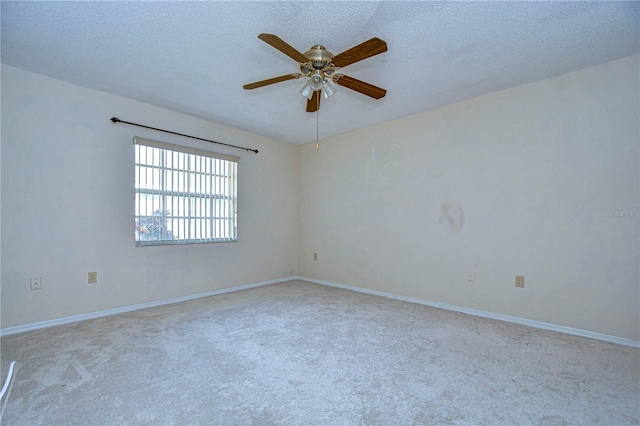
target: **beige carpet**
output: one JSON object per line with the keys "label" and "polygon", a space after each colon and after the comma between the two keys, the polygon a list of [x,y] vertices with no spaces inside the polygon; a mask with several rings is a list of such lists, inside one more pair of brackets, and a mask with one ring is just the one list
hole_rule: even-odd
{"label": "beige carpet", "polygon": [[10,360],[16,359],[20,364],[10,400],[2,420],[5,425],[218,424],[230,425],[267,424],[346,425],[481,424],[602,425],[640,424],[640,350],[593,340],[297,281],[264,287],[1,338],[2,372],[5,376]]}

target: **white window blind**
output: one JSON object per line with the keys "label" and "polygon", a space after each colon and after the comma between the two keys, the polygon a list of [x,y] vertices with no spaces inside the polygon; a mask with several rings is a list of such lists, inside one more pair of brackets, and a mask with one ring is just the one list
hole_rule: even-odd
{"label": "white window blind", "polygon": [[237,171],[238,157],[185,147],[147,139],[134,137],[135,165],[135,240],[136,246],[237,241]]}

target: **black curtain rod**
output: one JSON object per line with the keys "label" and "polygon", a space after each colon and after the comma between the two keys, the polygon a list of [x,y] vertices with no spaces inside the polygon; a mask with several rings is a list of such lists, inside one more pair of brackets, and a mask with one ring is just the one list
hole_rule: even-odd
{"label": "black curtain rod", "polygon": [[224,143],[202,138],[188,135],[171,131],[161,129],[139,124],[125,121],[121,120],[116,117],[112,117],[111,120],[114,123],[118,123],[118,122],[140,127],[158,131],[176,135],[190,138],[208,142],[222,145],[234,148],[253,152],[257,154],[259,152],[257,149],[253,149],[234,145]]}

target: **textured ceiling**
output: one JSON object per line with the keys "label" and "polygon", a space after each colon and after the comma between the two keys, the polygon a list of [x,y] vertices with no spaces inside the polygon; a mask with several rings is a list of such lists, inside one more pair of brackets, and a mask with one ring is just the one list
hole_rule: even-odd
{"label": "textured ceiling", "polygon": [[243,84],[298,71],[297,63],[257,38],[260,33],[274,33],[301,52],[318,43],[337,54],[374,36],[387,41],[389,51],[344,68],[343,73],[387,89],[387,97],[377,101],[340,86],[337,94],[322,103],[319,117],[321,138],[379,123],[479,95],[557,75],[638,53],[640,49],[640,2],[408,2],[388,1],[332,2],[19,2],[1,1],[1,58],[3,63],[51,77],[258,133],[297,145],[316,139],[316,115],[305,111],[306,100],[298,92],[305,82],[292,80],[250,91],[242,90]]}

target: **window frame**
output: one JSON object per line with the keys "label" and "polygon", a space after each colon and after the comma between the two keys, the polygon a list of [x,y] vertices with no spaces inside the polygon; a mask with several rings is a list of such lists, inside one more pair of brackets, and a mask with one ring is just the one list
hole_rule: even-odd
{"label": "window frame", "polygon": [[[237,217],[237,190],[239,157],[134,136],[134,218],[135,224],[134,239],[136,247],[233,242],[238,242]],[[173,216],[169,206],[177,207],[178,214]],[[151,159],[147,156],[149,152],[153,153]],[[148,239],[141,236],[152,234]],[[141,154],[144,150],[144,160]],[[154,180],[157,175],[158,183]]]}

